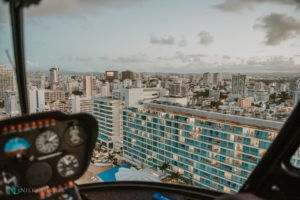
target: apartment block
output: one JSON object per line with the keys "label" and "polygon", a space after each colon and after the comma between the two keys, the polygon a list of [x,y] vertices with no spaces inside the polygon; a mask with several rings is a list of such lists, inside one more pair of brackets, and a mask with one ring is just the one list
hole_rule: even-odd
{"label": "apartment block", "polygon": [[119,150],[123,145],[123,139],[122,132],[123,134],[122,121],[122,112],[124,105],[123,101],[107,98],[94,98],[93,109],[93,115],[96,119],[98,122],[98,126],[99,130],[98,135],[98,142],[102,143],[103,145],[107,147],[108,150]]}
{"label": "apartment block", "polygon": [[203,188],[233,193],[237,192],[255,167],[274,139],[282,125],[282,122],[271,121],[204,111],[181,107],[164,105],[151,103],[147,103],[142,106],[124,109],[123,114],[123,133],[124,157],[137,163],[141,163],[145,166],[156,169],[164,163],[170,163],[167,173],[178,172],[184,177],[192,181],[194,185]]}

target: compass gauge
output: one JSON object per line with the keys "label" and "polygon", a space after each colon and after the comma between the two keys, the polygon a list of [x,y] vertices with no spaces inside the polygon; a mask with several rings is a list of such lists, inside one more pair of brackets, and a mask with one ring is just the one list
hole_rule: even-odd
{"label": "compass gauge", "polygon": [[81,145],[84,141],[85,140],[85,136],[83,128],[77,125],[74,125],[69,127],[64,136],[66,143],[73,147]]}

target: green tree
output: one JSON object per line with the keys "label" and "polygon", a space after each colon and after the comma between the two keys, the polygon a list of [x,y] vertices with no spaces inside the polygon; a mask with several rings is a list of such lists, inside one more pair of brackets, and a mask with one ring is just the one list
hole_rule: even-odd
{"label": "green tree", "polygon": [[164,162],[160,167],[159,165],[159,169],[163,171],[165,175],[166,171],[170,165],[169,162]]}
{"label": "green tree", "polygon": [[72,94],[75,95],[83,95],[83,92],[79,91],[73,91]]}

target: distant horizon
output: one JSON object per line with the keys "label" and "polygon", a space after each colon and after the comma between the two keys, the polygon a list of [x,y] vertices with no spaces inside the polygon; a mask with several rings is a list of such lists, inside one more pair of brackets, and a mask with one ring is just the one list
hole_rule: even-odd
{"label": "distant horizon", "polygon": [[[138,73],[142,73],[157,74],[161,73],[162,74],[187,74],[185,75],[194,74],[203,74],[208,72],[211,73],[220,73],[228,75],[234,74],[238,74],[255,75],[270,75],[274,74],[279,75],[287,75],[300,76],[300,71],[294,72],[280,72],[276,71],[272,72],[269,71],[265,72],[247,72],[243,71],[239,72],[217,71],[213,71],[193,72],[167,72],[159,71],[155,72],[147,71],[136,71],[128,69],[123,70],[115,69],[107,69],[103,71],[90,71],[92,72],[77,71],[61,69],[61,67],[57,66],[59,68],[59,72],[63,74],[69,74],[67,73],[73,74],[71,73],[78,74],[94,74],[92,73],[99,74],[105,74],[105,71],[118,71],[118,73],[120,73],[127,70]],[[54,64],[47,69],[40,69],[34,68],[33,70],[31,69],[26,68],[26,72],[42,72],[46,74],[48,74],[51,67],[55,66]],[[0,64],[0,67],[5,66],[3,67],[11,68],[10,64],[8,65],[4,64]]]}
{"label": "distant horizon", "polygon": [[[110,69],[157,72],[199,73],[208,71],[215,72],[221,71],[228,72],[252,73],[279,72],[300,72],[300,21],[299,16],[300,4],[295,1],[279,1],[275,0],[261,1],[227,0],[202,1],[196,0],[185,1],[179,0],[144,0],[84,1],[64,0],[42,0],[38,6],[32,6],[24,10],[24,36],[26,64],[29,70],[46,70],[53,64],[64,66],[64,70],[85,72],[104,71]],[[13,55],[8,10],[8,4],[0,0],[0,63],[10,64],[4,51],[7,50]]]}

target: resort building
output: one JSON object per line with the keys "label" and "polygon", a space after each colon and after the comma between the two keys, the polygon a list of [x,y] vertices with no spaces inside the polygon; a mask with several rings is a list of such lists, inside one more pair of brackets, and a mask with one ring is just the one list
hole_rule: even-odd
{"label": "resort building", "polygon": [[266,151],[276,136],[283,123],[279,122],[205,111],[182,107],[151,103],[146,103],[142,106],[131,107],[123,110],[123,155],[126,159],[149,168],[156,170],[165,163],[168,163],[167,175],[173,172],[178,172],[185,178],[191,180],[192,184],[199,187],[231,193],[238,192],[240,188]]}

